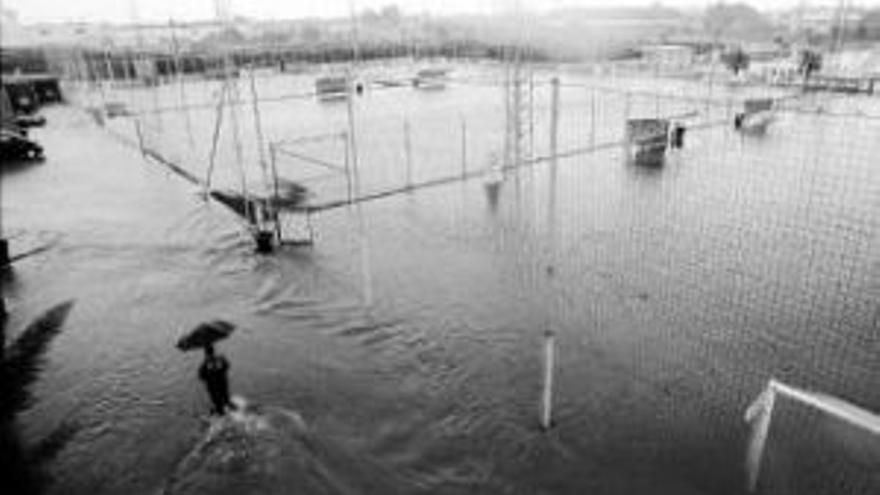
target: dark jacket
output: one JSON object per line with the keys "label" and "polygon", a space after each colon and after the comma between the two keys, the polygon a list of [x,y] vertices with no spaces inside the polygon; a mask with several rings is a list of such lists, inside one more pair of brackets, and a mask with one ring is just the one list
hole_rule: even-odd
{"label": "dark jacket", "polygon": [[219,386],[228,387],[228,378],[229,362],[223,355],[215,355],[205,359],[199,369],[199,377],[210,389]]}

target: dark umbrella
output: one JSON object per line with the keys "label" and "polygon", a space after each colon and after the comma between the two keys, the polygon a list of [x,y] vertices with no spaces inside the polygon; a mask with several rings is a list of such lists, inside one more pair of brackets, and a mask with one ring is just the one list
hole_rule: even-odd
{"label": "dark umbrella", "polygon": [[182,351],[187,351],[199,348],[203,348],[213,344],[218,341],[227,338],[235,330],[235,325],[225,320],[214,320],[199,324],[179,339],[177,343],[177,348]]}

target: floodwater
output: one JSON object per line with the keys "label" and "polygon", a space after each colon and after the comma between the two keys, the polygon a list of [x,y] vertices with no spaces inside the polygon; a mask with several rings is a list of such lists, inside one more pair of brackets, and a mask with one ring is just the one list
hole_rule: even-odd
{"label": "floodwater", "polygon": [[[295,411],[304,419],[315,446],[301,454],[318,458],[333,479],[352,493],[612,493],[730,494],[744,491],[743,463],[749,429],[742,414],[770,377],[835,395],[874,411],[880,410],[880,317],[880,169],[876,165],[880,119],[786,111],[764,136],[740,136],[727,125],[692,130],[660,170],[624,164],[619,146],[558,161],[555,194],[546,163],[510,174],[493,202],[478,179],[363,204],[362,210],[335,209],[315,216],[316,244],[259,257],[235,216],[218,204],[205,202],[192,186],[101,128],[75,107],[47,108],[48,128],[33,132],[48,150],[46,163],[5,173],[3,183],[3,226],[15,253],[46,246],[50,248],[19,261],[3,286],[11,307],[10,337],[41,311],[65,299],[77,300],[64,331],[52,345],[33,408],[18,418],[23,440],[34,443],[64,421],[75,424],[78,431],[49,467],[55,482],[49,493],[156,494],[205,431],[206,395],[195,378],[199,356],[180,353],[172,346],[182,331],[203,320],[222,317],[241,325],[222,349],[232,362],[232,389],[250,400]],[[356,107],[363,191],[400,185],[406,176],[401,119],[410,119],[415,182],[461,171],[460,122],[468,128],[465,167],[482,168],[503,140],[503,101],[498,89],[474,84],[428,93],[405,88],[368,93]],[[589,122],[593,90],[563,86],[560,149],[614,140],[623,123],[607,120],[627,104],[600,93],[594,137]],[[268,141],[346,130],[346,104],[309,102],[266,104],[261,109]],[[192,146],[181,115],[155,124],[154,142],[190,160],[194,174],[206,169],[214,109],[191,114]],[[543,433],[538,427],[543,331],[556,331],[557,353],[553,429]],[[828,108],[880,114],[877,98],[849,97],[823,103]],[[545,148],[549,88],[538,93],[536,155]],[[235,185],[234,146],[224,140],[217,181]],[[647,97],[629,111],[659,114],[694,108]],[[329,159],[344,155],[344,147],[332,143],[298,149]],[[303,467],[302,477],[286,476],[288,493],[307,489],[310,471]],[[314,200],[335,199],[345,188],[333,177]],[[246,132],[251,109],[242,104],[239,117]],[[290,162],[289,177],[305,169]],[[202,94],[190,83],[190,99]],[[676,94],[691,94],[683,83]]]}

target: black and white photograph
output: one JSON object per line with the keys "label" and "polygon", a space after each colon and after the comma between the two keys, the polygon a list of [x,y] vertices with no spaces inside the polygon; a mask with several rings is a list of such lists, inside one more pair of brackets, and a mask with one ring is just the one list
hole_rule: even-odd
{"label": "black and white photograph", "polygon": [[880,0],[0,0],[0,494],[17,495],[880,495]]}

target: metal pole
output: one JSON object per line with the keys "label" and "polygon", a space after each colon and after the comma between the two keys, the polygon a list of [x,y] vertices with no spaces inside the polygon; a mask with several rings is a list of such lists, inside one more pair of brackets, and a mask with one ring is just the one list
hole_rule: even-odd
{"label": "metal pole", "polygon": [[548,329],[544,334],[544,358],[543,383],[541,403],[540,422],[541,427],[545,430],[549,429],[552,425],[552,399],[554,371],[555,349],[555,337],[553,332]]}
{"label": "metal pole", "polygon": [[138,143],[139,149],[144,157],[146,157],[146,146],[143,134],[141,119],[140,117],[135,117],[133,120]]}
{"label": "metal pole", "polygon": [[105,50],[104,55],[105,69],[107,72],[109,83],[110,88],[114,88],[116,86],[115,82],[115,78],[112,61],[109,50]]}
{"label": "metal pole", "polygon": [[[369,262],[370,258],[366,222],[364,216],[362,206],[359,201],[356,205],[358,220],[358,228],[361,247],[361,264],[363,287],[364,304],[368,306],[372,304],[372,281]],[[362,193],[359,169],[358,164],[358,157],[356,133],[356,124],[353,105],[353,96],[349,87],[347,96],[348,134],[350,150],[350,164],[352,173],[354,194],[359,199]]]}
{"label": "metal pole", "polygon": [[[0,242],[4,242],[3,240],[5,239],[3,231],[3,213],[2,200],[3,170],[4,169],[0,168]],[[0,92],[4,94],[0,94],[0,98],[6,99],[5,89],[0,88]],[[3,264],[3,260],[0,260],[0,266],[4,265]]]}
{"label": "metal pole", "polygon": [[[277,167],[277,154],[275,146],[271,143],[269,143],[269,150],[271,167],[273,182],[273,195],[277,205],[279,194],[279,185]],[[277,241],[280,245],[283,240],[283,234],[280,220],[279,220],[277,211],[275,211],[275,228]]]}
{"label": "metal pole", "polygon": [[[233,82],[233,86],[226,85],[226,91],[230,91],[230,122],[232,133],[236,163],[239,169],[240,181],[244,203],[244,212],[247,220],[252,221],[252,226],[259,227],[259,216],[255,214],[252,210],[253,205],[249,198],[247,176],[244,161],[244,157],[240,133],[238,112],[239,98],[237,83]],[[229,58],[227,57],[224,67],[226,71],[225,77],[228,83],[230,77],[229,66]]]}
{"label": "metal pole", "polygon": [[250,86],[254,121],[257,140],[258,155],[264,180],[264,185],[267,185],[269,181],[265,151],[265,143],[262,126],[261,116],[259,106],[259,101],[256,86],[253,67],[251,67],[249,71]]}
{"label": "metal pole", "polygon": [[527,158],[531,159],[534,155],[534,93],[535,86],[534,81],[534,72],[530,70],[529,74],[529,143],[527,153]]}
{"label": "metal pole", "polygon": [[629,129],[629,125],[631,106],[631,94],[627,91],[625,95],[623,131],[623,138],[624,160],[629,163],[631,152],[631,146]]}
{"label": "metal pole", "polygon": [[461,172],[463,180],[467,175],[467,131],[465,118],[462,116],[460,117],[461,133]]}
{"label": "metal pole", "polygon": [[591,107],[590,111],[591,119],[590,124],[591,122],[590,148],[595,148],[596,142],[596,91],[594,87],[591,91]]}
{"label": "metal pole", "polygon": [[344,132],[341,137],[344,139],[344,168],[346,180],[346,195],[347,203],[350,207],[353,203],[354,196],[353,189],[353,185],[351,176],[350,155],[350,144],[348,132]]}
{"label": "metal pole", "polygon": [[[101,73],[100,66],[100,61],[96,59],[91,61],[91,69],[94,74],[95,84],[99,90],[101,107],[103,112],[106,109],[107,95],[106,96],[107,89],[105,86],[104,78]],[[106,57],[106,51],[105,54]]]}
{"label": "metal pole", "polygon": [[550,150],[550,170],[547,213],[548,245],[548,262],[545,270],[546,276],[546,289],[545,293],[548,299],[545,303],[544,361],[544,375],[540,423],[543,429],[549,429],[552,424],[552,398],[555,344],[555,339],[552,327],[553,318],[556,308],[553,302],[553,278],[555,267],[555,221],[558,150],[559,92],[559,79],[555,77],[551,81],[551,114],[549,144]]}
{"label": "metal pole", "polygon": [[354,2],[354,0],[349,0],[349,10],[351,26],[351,39],[353,54],[353,65],[357,65],[360,57],[358,28],[357,17]]}
{"label": "metal pole", "polygon": [[[522,93],[522,82],[521,69],[519,57],[519,48],[517,48],[516,57],[516,64],[514,69],[513,92],[512,96],[513,100],[513,134],[514,164],[518,170],[521,165],[523,158],[522,142],[523,138],[522,133],[522,112],[523,108]],[[519,173],[514,177],[519,179]]]}
{"label": "metal pole", "polygon": [[126,49],[126,55],[124,77],[126,82],[125,84],[129,97],[128,99],[130,107],[133,112],[139,112],[135,91],[136,86],[135,57],[131,49]]}
{"label": "metal pole", "polygon": [[[3,173],[3,169],[0,169],[0,271],[5,269],[10,265],[9,245],[8,240],[4,237],[3,224],[2,189]],[[5,326],[8,313],[2,283],[0,281],[0,363],[5,358],[6,330]],[[0,98],[6,99],[5,89],[0,88]]]}
{"label": "metal pole", "polygon": [[510,62],[506,60],[506,68],[505,81],[503,93],[504,97],[505,113],[505,127],[503,157],[503,161],[502,170],[507,171],[511,166],[511,128],[512,124],[511,103],[511,69]]}
{"label": "metal pole", "polygon": [[225,103],[227,96],[226,87],[228,83],[224,79],[219,95],[219,99],[216,112],[216,117],[213,135],[212,136],[212,144],[209,156],[209,160],[208,169],[206,174],[205,187],[205,196],[210,192],[211,183],[219,142],[220,133],[221,129]]}
{"label": "metal pole", "polygon": [[413,186],[412,151],[411,142],[411,132],[409,120],[405,117],[403,126],[404,136],[404,147],[406,171],[406,180],[407,188],[411,189]]}
{"label": "metal pole", "polygon": [[710,54],[711,59],[710,62],[710,72],[708,82],[708,88],[706,100],[706,105],[705,110],[706,118],[707,122],[712,120],[710,112],[711,112],[711,101],[713,92],[713,88],[715,72],[715,59],[714,52],[715,48],[714,45]]}
{"label": "metal pole", "polygon": [[169,24],[171,31],[172,42],[174,50],[174,61],[179,91],[180,106],[184,109],[184,116],[188,139],[191,149],[194,145],[194,141],[188,103],[186,95],[181,62],[180,57],[179,42],[176,33],[176,26],[173,20],[169,19]]}
{"label": "metal pole", "polygon": [[775,403],[775,390],[771,382],[758,399],[748,408],[745,419],[749,422],[756,420],[757,424],[753,427],[747,451],[746,463],[747,485],[748,492],[754,492],[757,485],[761,462],[769,430]]}
{"label": "metal pole", "polygon": [[[9,265],[10,261],[8,240],[4,237],[3,226],[2,189],[3,170],[0,169],[0,270]],[[0,316],[5,315],[5,306],[0,307]],[[3,305],[3,300],[2,293],[0,293],[0,305]]]}
{"label": "metal pole", "polygon": [[163,113],[159,111],[161,107],[159,93],[161,86],[159,79],[157,60],[150,55],[146,55],[142,54],[143,67],[147,73],[147,80],[149,85],[154,85],[154,88],[150,92],[152,96],[153,110],[156,119],[157,129],[158,133],[162,134],[164,132]]}
{"label": "metal pole", "polygon": [[346,101],[347,105],[348,142],[350,147],[350,163],[353,179],[355,194],[360,194],[360,180],[358,166],[358,157],[356,133],[356,125],[354,113],[351,83],[353,78],[349,75]]}
{"label": "metal pole", "polygon": [[557,166],[558,136],[559,108],[560,88],[560,80],[555,76],[551,81],[551,116],[549,141],[551,162],[551,180],[555,187],[556,171]]}

